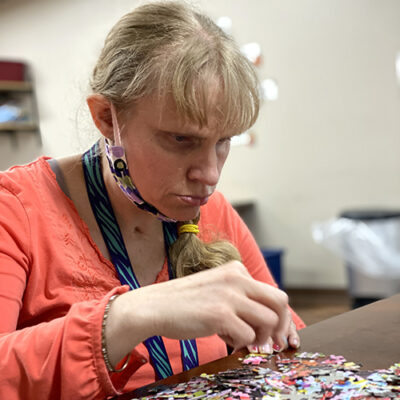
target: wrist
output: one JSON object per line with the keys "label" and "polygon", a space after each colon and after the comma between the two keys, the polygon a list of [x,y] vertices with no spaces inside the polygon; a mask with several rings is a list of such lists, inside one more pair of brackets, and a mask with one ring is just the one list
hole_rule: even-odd
{"label": "wrist", "polygon": [[142,308],[140,304],[135,304],[132,300],[133,290],[123,294],[111,297],[105,309],[105,319],[103,316],[102,337],[102,348],[106,349],[109,364],[113,367],[116,365],[140,343],[148,337],[146,320],[138,310]]}
{"label": "wrist", "polygon": [[130,358],[130,353],[123,366],[119,369],[115,369],[113,365],[110,360],[107,343],[106,336],[106,329],[108,317],[111,305],[118,296],[119,295],[114,295],[110,297],[110,298],[105,308],[103,317],[102,326],[102,352],[104,361],[109,372],[122,372],[127,366],[129,362]]}

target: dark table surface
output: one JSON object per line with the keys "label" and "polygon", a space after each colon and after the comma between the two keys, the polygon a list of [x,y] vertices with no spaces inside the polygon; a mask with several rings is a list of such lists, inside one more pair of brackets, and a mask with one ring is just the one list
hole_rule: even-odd
{"label": "dark table surface", "polygon": [[[362,364],[364,370],[370,370],[389,367],[400,360],[400,294],[320,322],[310,326],[300,331],[301,345],[300,350],[290,350],[280,353],[285,357],[293,357],[297,351],[318,352],[329,354],[343,355],[347,360]],[[204,372],[209,373],[214,373],[228,369],[239,367],[241,363],[238,358],[247,354],[247,350],[241,350],[240,352],[168,378],[132,392],[115,398],[121,400],[126,400],[145,395],[147,389],[161,384],[171,384],[184,382]],[[265,366],[276,369],[273,360]]]}

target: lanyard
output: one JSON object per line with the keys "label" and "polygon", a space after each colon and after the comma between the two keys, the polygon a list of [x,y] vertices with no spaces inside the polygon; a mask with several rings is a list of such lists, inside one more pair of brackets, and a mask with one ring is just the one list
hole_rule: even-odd
{"label": "lanyard", "polygon": [[[98,141],[82,157],[82,163],[87,190],[92,209],[113,263],[119,277],[121,284],[129,286],[131,290],[141,288],[132,268],[122,235],[110,202],[103,178],[101,168],[101,161]],[[149,353],[152,366],[153,366],[157,379],[163,379],[174,374],[172,369],[162,337],[158,336],[153,336],[145,340],[144,343]],[[189,340],[180,340],[182,366],[185,371],[198,366],[198,360],[197,347],[195,339]],[[168,271],[170,279],[174,278],[173,273],[168,255],[168,249],[177,240],[177,232],[176,223],[166,222],[162,221],[168,265]]]}

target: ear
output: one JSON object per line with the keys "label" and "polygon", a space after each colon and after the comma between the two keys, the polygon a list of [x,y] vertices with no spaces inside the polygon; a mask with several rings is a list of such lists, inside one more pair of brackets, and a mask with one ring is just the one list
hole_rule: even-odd
{"label": "ear", "polygon": [[112,118],[110,106],[110,102],[103,95],[97,94],[91,94],[87,99],[87,104],[94,122],[99,131],[103,134],[102,135],[111,140],[114,139]]}

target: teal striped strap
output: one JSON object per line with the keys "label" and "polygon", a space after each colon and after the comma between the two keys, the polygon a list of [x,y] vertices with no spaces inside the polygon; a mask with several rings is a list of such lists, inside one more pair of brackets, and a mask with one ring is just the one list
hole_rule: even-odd
{"label": "teal striped strap", "polygon": [[[132,268],[122,235],[110,202],[101,171],[101,163],[98,142],[93,147],[86,152],[82,157],[82,162],[87,190],[92,209],[113,263],[115,267],[121,283],[129,286],[131,290],[139,288],[140,286]],[[155,336],[145,340],[144,344],[148,350],[152,364],[158,379],[162,379],[172,375],[173,373],[172,369],[163,340],[160,336]],[[196,340],[180,340],[182,364],[185,371],[198,365],[198,358]],[[163,227],[164,237],[167,253],[170,246],[176,239],[176,223],[171,223],[163,222]],[[168,266],[170,278],[173,278],[171,265],[168,256]]]}

